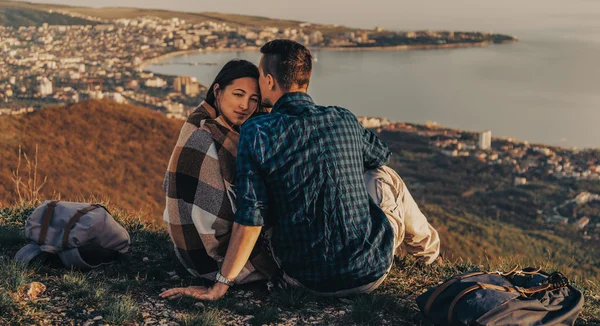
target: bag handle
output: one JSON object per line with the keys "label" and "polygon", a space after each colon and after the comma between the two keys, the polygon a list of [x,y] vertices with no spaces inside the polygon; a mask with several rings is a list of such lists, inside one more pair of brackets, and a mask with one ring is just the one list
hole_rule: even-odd
{"label": "bag handle", "polygon": [[80,210],[78,210],[76,214],[69,220],[65,228],[63,236],[62,244],[63,250],[69,249],[68,248],[68,240],[71,229],[76,222],[84,215],[98,208],[102,207],[101,205],[97,204],[92,204],[92,205],[84,209]]}
{"label": "bag handle", "polygon": [[57,207],[58,200],[56,200],[48,203],[43,217],[41,229],[38,244],[41,245],[39,246],[44,245],[49,227],[50,222],[53,216],[56,205]]}

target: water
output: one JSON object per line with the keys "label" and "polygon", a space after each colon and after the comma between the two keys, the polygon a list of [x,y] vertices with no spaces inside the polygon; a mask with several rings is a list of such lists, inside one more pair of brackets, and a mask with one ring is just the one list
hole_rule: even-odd
{"label": "water", "polygon": [[[600,148],[600,11],[583,14],[568,12],[563,15],[555,14],[538,24],[530,22],[526,16],[505,24],[506,30],[494,30],[514,34],[520,38],[519,43],[477,48],[419,51],[355,52],[315,51],[318,60],[315,64],[309,93],[318,104],[344,106],[357,115],[388,117],[392,120],[419,123],[435,121],[445,126],[476,131],[490,129],[494,136],[503,136],[552,145]],[[147,67],[152,71],[169,74],[196,76],[203,85],[208,85],[224,63],[233,58],[242,58],[258,63],[260,53],[212,53],[171,58],[166,65]],[[184,62],[217,62],[217,66],[193,66],[177,64]]]}

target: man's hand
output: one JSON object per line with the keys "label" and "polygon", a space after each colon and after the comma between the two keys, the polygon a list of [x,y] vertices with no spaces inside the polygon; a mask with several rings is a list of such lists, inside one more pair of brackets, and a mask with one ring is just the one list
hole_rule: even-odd
{"label": "man's hand", "polygon": [[222,283],[216,283],[215,285],[209,288],[204,287],[200,286],[192,286],[185,288],[175,288],[165,291],[160,294],[160,297],[164,299],[174,299],[179,298],[183,296],[188,296],[200,300],[214,301],[218,300],[224,296],[227,291],[228,286]]}

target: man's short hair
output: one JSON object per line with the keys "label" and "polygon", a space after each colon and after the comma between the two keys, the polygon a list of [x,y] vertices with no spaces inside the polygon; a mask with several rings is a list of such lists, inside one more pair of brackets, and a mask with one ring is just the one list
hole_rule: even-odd
{"label": "man's short hair", "polygon": [[263,55],[262,62],[262,67],[264,75],[271,74],[276,80],[284,92],[288,92],[294,84],[300,87],[308,87],[312,70],[312,62],[313,58],[309,50],[301,44],[291,40],[285,40],[279,39],[266,43],[260,50]]}

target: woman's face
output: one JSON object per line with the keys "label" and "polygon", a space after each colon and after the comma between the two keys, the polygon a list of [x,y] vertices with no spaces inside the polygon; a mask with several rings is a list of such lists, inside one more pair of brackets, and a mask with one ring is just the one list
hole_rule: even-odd
{"label": "woman's face", "polygon": [[237,79],[223,89],[215,85],[215,93],[217,108],[220,113],[231,126],[240,126],[257,110],[259,102],[259,87],[256,79],[249,77]]}

